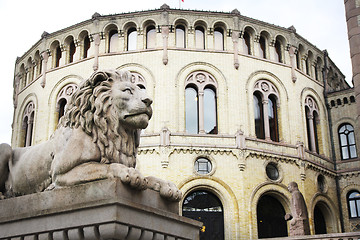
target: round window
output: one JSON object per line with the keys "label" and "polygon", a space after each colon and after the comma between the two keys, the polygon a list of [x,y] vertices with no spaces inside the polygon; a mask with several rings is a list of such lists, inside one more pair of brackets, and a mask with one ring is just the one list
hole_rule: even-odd
{"label": "round window", "polygon": [[195,171],[199,174],[203,174],[201,175],[208,174],[212,171],[212,166],[211,161],[205,158],[200,158],[195,161]]}
{"label": "round window", "polygon": [[318,187],[319,192],[325,192],[326,185],[325,184],[325,180],[324,176],[320,174],[317,179]]}
{"label": "round window", "polygon": [[266,173],[268,177],[272,180],[274,180],[274,181],[279,179],[279,171],[276,165],[272,163],[269,163],[266,167]]}

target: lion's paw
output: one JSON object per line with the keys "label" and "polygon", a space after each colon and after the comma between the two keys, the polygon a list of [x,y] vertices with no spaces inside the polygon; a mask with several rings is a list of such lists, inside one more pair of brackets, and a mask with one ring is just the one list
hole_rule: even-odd
{"label": "lion's paw", "polygon": [[148,184],[148,188],[152,189],[159,192],[161,196],[168,199],[172,201],[178,201],[181,199],[182,195],[181,191],[177,188],[175,184],[169,181],[164,180],[151,176],[147,177],[146,178]]}
{"label": "lion's paw", "polygon": [[112,163],[114,164],[110,164],[111,171],[113,176],[116,177],[120,178],[123,183],[127,184],[136,189],[141,190],[145,190],[147,187],[147,181],[138,170],[124,166],[124,165],[116,163]]}

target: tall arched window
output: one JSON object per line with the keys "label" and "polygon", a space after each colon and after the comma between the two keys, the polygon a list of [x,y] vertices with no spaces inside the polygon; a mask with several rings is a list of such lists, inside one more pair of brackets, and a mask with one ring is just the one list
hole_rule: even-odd
{"label": "tall arched window", "polygon": [[214,29],[214,46],[216,50],[224,50],[224,30],[220,27],[218,27]]}
{"label": "tall arched window", "polygon": [[76,47],[74,41],[71,41],[69,47],[69,63],[72,63],[74,60],[74,56],[76,51]]}
{"label": "tall arched window", "polygon": [[187,132],[195,134],[199,133],[218,134],[217,117],[217,99],[216,94],[217,84],[215,79],[211,75],[206,72],[199,71],[193,73],[189,75],[186,81],[185,96],[185,124]]}
{"label": "tall arched window", "polygon": [[67,103],[69,102],[71,97],[77,89],[79,87],[75,84],[68,84],[61,89],[57,97],[56,111],[58,115],[57,117],[57,121],[58,120],[64,115],[66,108]]}
{"label": "tall arched window", "polygon": [[281,41],[278,39],[276,39],[275,44],[275,61],[282,63],[284,62],[283,59],[283,47]]}
{"label": "tall arched window", "polygon": [[155,48],[156,44],[155,45],[156,41],[156,29],[154,25],[151,25],[146,28],[146,47],[147,49],[154,48]]}
{"label": "tall arched window", "polygon": [[182,25],[177,25],[176,28],[176,33],[175,31],[176,37],[176,47],[181,48],[185,48],[186,46],[186,42],[185,27]]}
{"label": "tall arched window", "polygon": [[319,138],[318,134],[319,114],[318,106],[317,105],[315,101],[312,97],[308,96],[305,100],[305,106],[306,122],[307,134],[308,144],[308,148],[313,152],[319,153],[319,146],[318,142]]}
{"label": "tall arched window", "polygon": [[202,26],[199,26],[195,27],[195,45],[197,49],[205,49],[205,31],[203,27]]}
{"label": "tall arched window", "polygon": [[114,29],[109,31],[109,37],[108,35],[109,40],[108,45],[108,49],[109,53],[113,52],[117,52],[119,47],[119,37],[118,30],[116,29]]}
{"label": "tall arched window", "polygon": [[84,38],[83,43],[83,58],[87,58],[88,57],[88,53],[91,45],[89,36],[87,34]]}
{"label": "tall arched window", "polygon": [[255,83],[253,98],[254,106],[255,131],[257,138],[262,139],[266,139],[278,142],[279,141],[278,122],[278,102],[279,96],[278,92],[276,88],[273,84],[268,81],[264,80],[260,80]]}
{"label": "tall arched window", "polygon": [[251,49],[251,39],[250,35],[246,30],[243,35],[243,43],[244,53],[250,55],[251,55],[252,50]]}
{"label": "tall arched window", "polygon": [[339,139],[341,151],[341,155],[343,160],[355,158],[357,157],[354,129],[352,125],[351,125],[347,123],[340,125],[340,126],[338,130]]}
{"label": "tall arched window", "polygon": [[134,27],[132,27],[128,30],[127,35],[127,50],[129,51],[136,50],[137,48],[137,29]]}
{"label": "tall arched window", "polygon": [[349,191],[347,198],[349,213],[349,217],[352,218],[360,218],[360,192],[356,191],[351,191],[350,193]]}
{"label": "tall arched window", "polygon": [[266,58],[267,53],[266,52],[266,40],[264,36],[260,36],[259,43],[259,53],[260,57],[265,58]]}
{"label": "tall arched window", "polygon": [[197,190],[189,193],[185,198],[183,204],[182,211],[182,215],[189,218],[199,221],[203,222],[203,231],[200,231],[200,240],[213,240],[224,239],[224,218],[223,207],[221,202],[217,196],[210,192],[203,190]]}
{"label": "tall arched window", "polygon": [[55,68],[60,66],[60,61],[62,57],[62,50],[58,41],[54,41],[51,45],[50,50],[51,48],[52,60],[52,67]]}
{"label": "tall arched window", "polygon": [[33,127],[34,122],[34,118],[35,106],[33,102],[29,102],[26,107],[23,114],[22,127],[22,129],[21,134],[22,132],[21,141],[22,141],[20,145],[25,147],[30,146],[32,145]]}

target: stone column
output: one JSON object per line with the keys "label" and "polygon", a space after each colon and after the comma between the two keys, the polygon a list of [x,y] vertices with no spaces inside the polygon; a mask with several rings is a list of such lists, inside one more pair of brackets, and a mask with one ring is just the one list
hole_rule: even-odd
{"label": "stone column", "polygon": [[93,36],[93,41],[95,45],[94,54],[94,59],[93,70],[96,71],[98,70],[99,66],[99,60],[98,62],[99,55],[99,51],[100,39],[101,41],[100,36],[100,34],[98,33]]}
{"label": "stone column", "polygon": [[199,128],[199,133],[204,134],[205,134],[204,125],[204,92],[203,90],[199,90],[198,97],[198,102],[199,110],[198,108]]}
{"label": "stone column", "polygon": [[32,135],[31,132],[32,134],[33,120],[31,119],[29,119],[27,125],[26,136],[25,145],[26,147],[31,145],[31,139]]}
{"label": "stone column", "polygon": [[169,26],[162,26],[161,29],[163,41],[163,58],[162,60],[164,65],[167,65],[168,61],[168,50],[167,52],[168,46],[169,29]]}
{"label": "stone column", "polygon": [[232,33],[232,37],[234,53],[234,65],[235,69],[238,69],[239,67],[238,49],[239,39],[239,32],[237,31],[233,31]]}
{"label": "stone column", "polygon": [[360,4],[355,0],[344,0],[345,7],[346,17],[348,32],[348,36],[350,48],[350,52],[352,64],[352,68],[354,89],[356,99],[357,107],[357,114],[356,112],[357,118],[358,128],[360,128],[360,124],[359,120],[360,114],[360,43],[360,28],[359,24],[360,16]]}
{"label": "stone column", "polygon": [[263,100],[262,102],[263,106],[263,110],[264,126],[265,138],[266,140],[270,140],[271,139],[270,134],[269,118],[268,113],[268,100]]}
{"label": "stone column", "polygon": [[49,52],[47,51],[45,51],[41,53],[42,63],[42,73],[41,71],[42,77],[40,83],[41,87],[43,87],[44,88],[46,84],[46,73],[48,60],[49,56]]}
{"label": "stone column", "polygon": [[296,53],[297,49],[293,46],[291,46],[289,50],[290,59],[291,67],[291,73],[292,81],[295,83],[297,79],[296,74],[296,70],[295,72],[296,66]]}
{"label": "stone column", "polygon": [[311,148],[310,150],[313,152],[316,152],[315,137],[314,126],[314,122],[313,120],[314,116],[312,115],[311,115],[307,116],[307,118],[309,123],[310,135],[310,140],[311,142],[309,144]]}
{"label": "stone column", "polygon": [[14,108],[17,108],[18,98],[18,94],[20,90],[21,75],[19,74],[18,73],[15,77],[14,84],[13,101]]}

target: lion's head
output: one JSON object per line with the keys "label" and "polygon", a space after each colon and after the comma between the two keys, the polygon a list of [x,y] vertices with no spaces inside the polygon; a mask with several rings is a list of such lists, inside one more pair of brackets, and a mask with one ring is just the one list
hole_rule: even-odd
{"label": "lion's head", "polygon": [[135,167],[136,161],[136,151],[139,144],[139,139],[140,129],[146,128],[152,115],[151,105],[152,101],[143,90],[131,82],[131,73],[127,71],[121,71],[108,70],[104,71],[97,71],[88,79],[81,84],[77,92],[73,95],[71,100],[68,105],[65,115],[60,122],[59,127],[82,128],[88,135],[92,136],[93,140],[99,148],[101,153],[101,162],[106,163],[118,162],[130,167]]}

